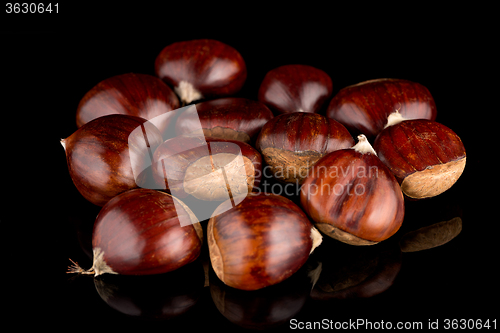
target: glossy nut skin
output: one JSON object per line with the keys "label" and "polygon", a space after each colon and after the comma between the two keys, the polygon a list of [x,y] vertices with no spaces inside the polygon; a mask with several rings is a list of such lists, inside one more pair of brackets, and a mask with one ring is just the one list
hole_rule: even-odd
{"label": "glossy nut skin", "polygon": [[[233,156],[234,161],[240,153],[245,164],[244,168],[239,168],[234,171],[245,173],[247,190],[242,189],[242,193],[251,192],[253,188],[258,186],[261,179],[262,159],[260,153],[248,144],[239,141],[197,136],[193,137],[186,136],[167,140],[158,147],[153,155],[156,166],[153,173],[156,184],[164,186],[178,196],[184,198],[191,194],[199,199],[209,201],[225,200],[228,196],[225,179],[219,179],[212,187],[205,190],[188,188],[186,182],[191,181],[202,186],[208,182],[207,178],[197,178],[192,167],[203,159],[209,163],[214,163],[215,171],[227,165],[218,165],[218,155],[227,154]],[[214,186],[218,186],[220,182],[224,187],[219,191],[215,191]],[[226,178],[231,178],[231,170],[225,169]],[[239,184],[231,183],[231,189],[235,189]],[[204,162],[200,167],[211,167]],[[185,147],[195,147],[186,151]],[[239,193],[232,193],[233,196]],[[167,174],[164,170],[169,170]]]}
{"label": "glossy nut skin", "polygon": [[285,182],[296,183],[302,183],[311,167],[323,156],[338,149],[351,148],[354,144],[354,140],[346,128],[338,122],[318,114],[299,112],[280,114],[264,125],[256,141],[256,147],[262,154],[266,162],[272,168],[272,173],[276,178]]}
{"label": "glossy nut skin", "polygon": [[[95,222],[93,231],[92,244],[94,255],[94,264],[93,268],[96,276],[104,273],[130,275],[142,275],[159,274],[175,270],[195,260],[200,254],[203,234],[200,226],[194,215],[187,206],[174,204],[174,198],[168,194],[150,189],[133,189],[117,196],[108,202],[101,210]],[[180,215],[193,222],[181,228],[179,220]]]}
{"label": "glossy nut skin", "polygon": [[436,105],[432,96],[426,87],[418,83],[407,80],[399,79],[376,79],[358,83],[354,85],[343,88],[333,97],[328,106],[326,115],[331,118],[336,120],[345,125],[353,135],[364,134],[370,139],[374,139],[377,134],[383,129],[387,122],[387,116],[397,110],[407,119],[424,119],[435,120],[437,113]]}
{"label": "glossy nut skin", "polygon": [[317,113],[328,100],[331,96],[333,91],[331,78],[323,71],[319,69],[308,65],[295,64],[277,67],[268,72],[265,76],[260,86],[258,93],[258,100],[266,104],[276,113],[302,112]]}
{"label": "glossy nut skin", "polygon": [[149,145],[153,151],[160,145],[163,140],[159,131],[145,119],[133,116],[114,114],[97,118],[84,125],[66,139],[60,141],[65,149],[69,173],[78,191],[89,201],[98,206],[102,206],[112,198],[120,193],[137,187],[136,179],[132,168],[130,151],[134,152],[135,157],[134,164],[150,163],[142,131],[138,131],[142,126],[147,129]]}
{"label": "glossy nut skin", "polygon": [[460,177],[465,167],[466,153],[464,146],[459,136],[452,130],[444,125],[434,121],[419,119],[414,120],[406,120],[385,129],[378,135],[374,143],[374,147],[379,157],[389,168],[401,185],[403,192],[411,198],[419,199],[435,196],[449,189]]}
{"label": "glossy nut skin", "polygon": [[371,245],[389,238],[400,228],[404,217],[404,198],[398,183],[388,168],[373,153],[361,153],[351,149],[344,149],[330,153],[317,162],[302,185],[300,196],[301,204],[305,211],[315,222],[315,226],[329,236],[351,245]]}
{"label": "glossy nut skin", "polygon": [[111,114],[122,114],[136,116],[149,120],[162,115],[166,115],[152,121],[162,133],[167,128],[171,118],[166,113],[175,109],[179,108],[180,104],[178,98],[171,88],[158,78],[150,75],[131,73],[114,76],[100,82],[84,95],[77,108],[76,119],[77,126],[79,127],[98,117]]}
{"label": "glossy nut skin", "polygon": [[212,266],[220,280],[230,287],[245,290],[257,290],[280,282],[288,278],[300,268],[306,261],[313,246],[311,235],[312,225],[302,210],[290,200],[282,196],[260,192],[261,193],[249,193],[247,197],[235,207],[231,207],[229,200],[221,204],[215,211],[208,224],[207,238]]}
{"label": "glossy nut skin", "polygon": [[[233,95],[241,89],[247,77],[246,65],[240,53],[232,47],[219,41],[210,39],[200,39],[194,40],[177,42],[167,46],[160,52],[155,61],[155,74],[174,89],[184,104],[188,104],[195,100],[202,99],[209,99]],[[182,82],[186,82],[200,94],[194,96],[184,95],[179,91]]]}
{"label": "glossy nut skin", "polygon": [[[262,128],[267,122],[273,118],[273,114],[269,108],[260,102],[244,98],[232,97],[227,97],[203,102],[196,104],[196,109],[199,120],[205,136],[231,140],[236,140],[248,143],[253,143]],[[198,126],[198,120],[189,113],[184,113],[177,118],[176,131],[177,135],[190,134],[192,130]]]}

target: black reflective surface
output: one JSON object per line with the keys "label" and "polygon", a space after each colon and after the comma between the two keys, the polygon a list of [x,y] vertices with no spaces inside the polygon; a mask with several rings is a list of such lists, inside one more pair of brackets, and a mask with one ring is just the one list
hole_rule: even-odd
{"label": "black reflective surface", "polygon": [[[494,163],[481,147],[484,143],[483,131],[474,115],[492,101],[472,78],[457,44],[436,42],[424,48],[418,46],[422,39],[409,39],[403,47],[389,48],[376,36],[356,36],[354,40],[312,38],[292,31],[288,34],[264,31],[256,38],[251,34],[231,35],[221,30],[207,31],[203,34],[137,34],[110,32],[73,34],[59,33],[6,35],[5,64],[9,64],[8,85],[3,91],[9,103],[5,110],[4,131],[16,124],[20,129],[16,136],[1,134],[17,144],[4,148],[11,158],[4,159],[5,196],[2,215],[4,260],[2,266],[4,292],[13,291],[7,300],[5,318],[13,320],[21,327],[33,324],[42,327],[104,331],[134,330],[171,332],[214,329],[228,331],[263,329],[286,332],[318,321],[324,326],[365,321],[390,323],[395,327],[398,322],[422,323],[424,329],[437,319],[442,329],[447,320],[472,319],[500,323],[494,300],[498,298],[496,206],[487,203],[496,180]],[[426,86],[436,100],[439,121],[451,128],[462,138],[468,155],[464,174],[449,191],[433,199],[406,202],[406,218],[400,231],[390,239],[372,247],[352,247],[326,238],[299,272],[281,284],[255,292],[244,292],[224,286],[211,270],[206,243],[202,256],[195,262],[178,271],[155,277],[102,276],[98,278],[65,274],[70,257],[86,269],[91,266],[91,226],[100,208],[83,200],[69,178],[63,149],[58,141],[76,131],[75,114],[79,99],[97,83],[108,77],[129,72],[153,74],[155,57],[163,47],[175,41],[202,37],[220,39],[240,51],[248,66],[248,79],[238,96],[256,99],[259,84],[268,70],[286,63],[303,63],[321,68],[332,77],[335,92],[345,86],[369,79],[384,77],[397,77],[416,81]],[[459,216],[463,221],[463,231],[450,242],[436,248],[414,253],[399,253],[398,240],[407,232]],[[461,67],[449,62],[458,56]]]}

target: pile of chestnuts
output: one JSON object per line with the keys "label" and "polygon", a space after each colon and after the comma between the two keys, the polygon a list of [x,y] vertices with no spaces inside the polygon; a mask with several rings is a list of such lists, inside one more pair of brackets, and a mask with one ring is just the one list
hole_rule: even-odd
{"label": "pile of chestnuts", "polygon": [[[75,264],[68,269],[70,273],[141,275],[159,274],[175,270],[196,260],[207,242],[211,265],[218,278],[229,287],[245,290],[256,290],[280,283],[298,271],[325,236],[351,245],[373,245],[388,239],[399,230],[405,218],[405,201],[434,197],[448,190],[460,177],[465,167],[466,155],[464,146],[457,134],[436,120],[437,109],[430,91],[421,84],[401,79],[374,79],[343,88],[334,95],[331,77],[322,70],[305,64],[290,64],[273,69],[264,76],[253,100],[235,96],[246,82],[247,70],[243,56],[232,47],[216,40],[205,39],[179,42],[166,46],[154,61],[155,75],[131,73],[111,77],[99,83],[84,95],[76,111],[77,130],[61,142],[65,150],[69,174],[76,188],[86,200],[102,208],[95,221],[92,238],[93,264],[88,271]],[[288,196],[264,189],[265,181],[294,188],[295,194]],[[424,237],[417,234],[404,237],[401,246],[408,252],[419,249],[412,240]],[[176,112],[194,105],[196,112]],[[452,239],[462,226],[453,224]]]}

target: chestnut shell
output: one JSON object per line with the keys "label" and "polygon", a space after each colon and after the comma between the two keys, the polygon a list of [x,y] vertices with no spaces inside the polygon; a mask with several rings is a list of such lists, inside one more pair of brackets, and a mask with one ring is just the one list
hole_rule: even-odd
{"label": "chestnut shell", "polygon": [[198,128],[198,119],[203,130],[205,136],[231,140],[236,140],[248,143],[253,143],[262,128],[267,122],[273,118],[273,114],[267,106],[260,102],[244,98],[232,97],[227,97],[203,102],[196,104],[198,118],[194,118],[193,114],[188,113],[184,113],[177,119],[176,128],[177,135],[190,134],[194,128]]}
{"label": "chestnut shell", "polygon": [[302,183],[311,167],[323,156],[338,149],[351,148],[354,144],[354,140],[346,128],[338,122],[318,114],[299,112],[280,114],[264,125],[256,141],[256,147],[262,154],[266,162],[271,168],[274,176],[280,180],[293,183]]}
{"label": "chestnut shell", "polygon": [[418,83],[407,80],[401,79],[384,78],[365,81],[343,88],[333,97],[328,106],[326,114],[329,117],[336,120],[345,125],[353,135],[362,134],[366,135],[370,139],[374,139],[377,134],[382,131],[387,122],[387,117],[392,113],[397,110],[407,119],[424,119],[435,120],[437,113],[436,105],[432,96],[426,87]]}
{"label": "chestnut shell", "polygon": [[415,119],[413,120],[406,120],[386,128],[378,135],[374,143],[374,147],[379,157],[389,168],[401,185],[403,192],[409,197],[418,199],[436,196],[448,190],[460,177],[465,167],[466,159],[466,152],[460,137],[452,130],[444,125],[437,122],[423,119]]}
{"label": "chestnut shell", "polygon": [[269,106],[275,113],[304,112],[317,113],[331,96],[333,91],[331,78],[323,71],[319,69],[308,65],[296,64],[291,64],[278,67],[271,70],[266,74],[260,86],[258,93],[258,100]]}
{"label": "chestnut shell", "polygon": [[308,218],[300,208],[290,200],[282,196],[259,192],[261,193],[249,193],[247,197],[236,206],[231,207],[229,200],[221,204],[215,211],[208,224],[207,239],[213,268],[220,280],[232,287],[244,290],[257,290],[280,282],[288,278],[304,264],[313,248],[312,230],[314,229]]}
{"label": "chestnut shell", "polygon": [[403,222],[404,214],[404,198],[398,183],[390,171],[377,156],[371,153],[361,153],[352,149],[343,149],[331,153],[325,156],[317,162],[304,182],[300,194],[301,204],[305,211],[315,222],[316,227],[331,237],[352,245],[371,245],[384,240],[395,234]]}
{"label": "chestnut shell", "polygon": [[[231,196],[236,196],[240,193],[234,191],[240,189],[242,194],[250,192],[259,185],[262,173],[262,161],[260,153],[248,144],[238,141],[199,136],[182,136],[167,140],[157,148],[154,154],[155,167],[153,173],[154,178],[158,186],[162,186],[183,199],[191,194],[201,200],[214,201],[222,201]],[[215,178],[207,178],[210,174],[199,174],[196,172],[205,170],[211,165]],[[225,176],[219,173],[222,165],[218,164],[228,162],[224,167]],[[244,165],[240,165],[238,157],[240,152]],[[235,193],[230,193],[227,187],[229,183],[230,189]],[[216,159],[221,156],[223,160]],[[246,188],[240,188],[243,184]]]}
{"label": "chestnut shell", "polygon": [[[96,276],[105,273],[113,273],[127,275],[141,275],[158,274],[172,271],[195,260],[200,255],[203,234],[201,227],[193,213],[179,201],[177,206],[173,200],[179,200],[170,195],[159,191],[147,189],[133,189],[117,196],[111,200],[101,209],[94,225],[92,243],[94,255],[94,268]],[[180,222],[181,217],[190,220],[191,224],[181,227]]]}
{"label": "chestnut shell", "polygon": [[[171,119],[166,113],[175,109],[179,108],[180,104],[176,95],[168,85],[158,78],[150,75],[131,73],[126,74],[119,75],[103,80],[86,93],[79,103],[76,115],[76,121],[78,128],[94,119],[105,115],[114,114],[122,114],[136,116],[149,120],[156,118],[152,121],[162,134],[168,126]],[[164,117],[157,117],[163,114]]]}
{"label": "chestnut shell", "polygon": [[61,141],[65,150],[69,173],[75,186],[84,198],[96,205],[102,206],[112,198],[117,195],[128,190],[138,187],[139,179],[134,175],[130,152],[134,152],[134,163],[138,166],[151,164],[142,130],[138,131],[141,127],[146,130],[149,147],[153,152],[162,142],[161,134],[153,125],[143,118],[128,115],[114,114],[97,118],[85,124],[67,138]]}
{"label": "chestnut shell", "polygon": [[[247,71],[245,62],[239,52],[232,47],[219,41],[210,39],[200,39],[196,40],[184,41],[174,43],[167,46],[159,53],[155,61],[155,73],[159,77],[174,89],[184,104],[188,104],[197,99],[208,99],[232,95],[238,92],[242,88],[247,76]],[[202,95],[191,99],[184,95],[179,90],[180,83],[184,81]]]}

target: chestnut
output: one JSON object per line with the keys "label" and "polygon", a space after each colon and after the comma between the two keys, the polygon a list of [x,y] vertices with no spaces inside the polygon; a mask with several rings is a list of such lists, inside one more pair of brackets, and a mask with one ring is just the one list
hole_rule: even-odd
{"label": "chestnut", "polygon": [[[77,126],[80,127],[92,120],[105,115],[114,114],[122,114],[136,116],[149,120],[163,133],[168,126],[171,120],[171,116],[166,113],[175,109],[179,108],[180,104],[176,95],[167,84],[158,78],[150,75],[131,73],[114,76],[100,82],[84,95],[77,108],[76,119]],[[161,115],[165,115],[162,117],[157,117]]]}
{"label": "chestnut", "polygon": [[315,222],[315,226],[321,231],[331,237],[346,243],[354,245],[372,245],[389,238],[400,228],[404,217],[404,198],[399,185],[391,171],[380,161],[365,135],[359,135],[357,144],[350,149],[338,150],[328,154],[318,161],[310,171],[301,188],[300,196],[301,204],[305,211]]}
{"label": "chestnut", "polygon": [[311,252],[322,242],[322,237],[314,227],[301,209],[289,199],[275,194],[261,192],[250,193],[235,206],[230,199],[222,203],[214,212],[208,223],[207,238],[211,263],[214,270],[219,279],[227,285],[236,289],[249,290],[255,290],[276,284],[286,279],[296,272],[306,262]]}
{"label": "chestnut", "polygon": [[258,151],[248,144],[239,141],[219,139],[201,136],[180,136],[165,141],[156,149],[153,159],[156,165],[153,175],[157,183],[163,186],[179,197],[184,198],[190,195],[198,199],[210,201],[223,201],[231,197],[250,192],[259,184],[261,176],[261,157]]}
{"label": "chestnut", "polygon": [[274,177],[285,182],[301,184],[307,175],[310,168],[323,156],[336,150],[352,147],[355,141],[345,127],[336,121],[314,113],[295,112],[278,115],[264,125],[256,141],[256,147],[262,154],[266,162],[270,167]]}
{"label": "chestnut", "polygon": [[380,159],[387,165],[401,185],[403,193],[410,198],[419,199],[433,197],[446,191],[456,182],[463,172],[466,164],[466,154],[464,146],[458,135],[449,128],[444,125],[434,121],[422,119],[405,120],[403,116],[396,111],[388,117],[387,127],[378,135],[374,143],[374,147]]}
{"label": "chestnut", "polygon": [[266,74],[259,88],[258,95],[258,100],[266,104],[276,113],[302,112],[317,113],[331,96],[333,91],[331,78],[322,70],[308,65],[296,64],[291,64],[278,67],[271,70]]}
{"label": "chestnut", "polygon": [[197,115],[190,112],[185,112],[177,118],[176,129],[176,135],[190,134],[194,128],[198,128],[198,120],[201,125],[204,135],[210,137],[241,141],[247,143],[253,143],[262,128],[267,122],[273,118],[273,114],[269,108],[260,102],[244,98],[230,97],[226,98],[221,98],[196,104]]}
{"label": "chestnut", "polygon": [[240,53],[232,47],[219,41],[210,39],[200,39],[194,40],[177,42],[166,46],[158,55],[155,61],[155,74],[173,88],[179,97],[183,105],[202,99],[209,99],[233,95],[241,89],[247,77],[246,65]]}
{"label": "chestnut", "polygon": [[96,205],[102,206],[112,198],[120,193],[138,187],[146,173],[134,173],[134,170],[146,169],[143,167],[151,163],[149,153],[155,150],[163,140],[160,132],[153,124],[142,118],[128,115],[114,114],[97,118],[83,125],[69,137],[60,141],[65,150],[69,173],[76,187],[84,198]]}
{"label": "chestnut", "polygon": [[[159,274],[175,270],[195,260],[200,255],[203,233],[197,219],[187,206],[177,199],[166,193],[149,189],[133,189],[116,196],[103,206],[96,219],[92,233],[93,264],[92,269],[85,271],[76,264],[69,269],[69,273],[93,274],[97,276],[106,273],[128,275],[142,275]],[[190,221],[183,224],[182,220]]]}
{"label": "chestnut", "polygon": [[387,118],[394,110],[399,109],[402,115],[408,119],[424,119],[435,120],[437,113],[436,105],[432,96],[426,87],[418,83],[402,79],[396,79],[384,78],[365,81],[343,88],[333,97],[328,106],[326,115],[331,118],[336,120],[345,125],[350,132],[354,135],[363,134],[371,140],[384,128]]}

